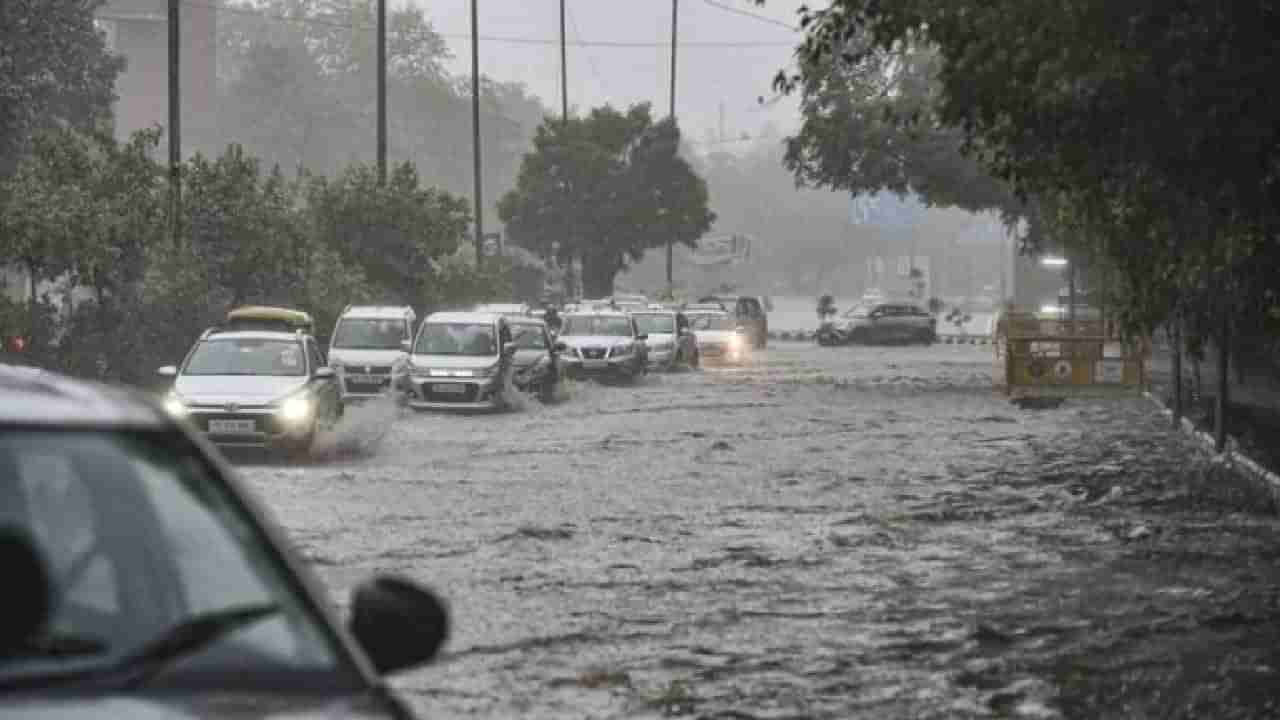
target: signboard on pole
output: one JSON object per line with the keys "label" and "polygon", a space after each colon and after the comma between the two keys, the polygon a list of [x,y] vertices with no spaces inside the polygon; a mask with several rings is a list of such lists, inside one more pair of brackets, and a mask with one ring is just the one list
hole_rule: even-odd
{"label": "signboard on pole", "polygon": [[485,233],[483,237],[482,250],[485,257],[496,257],[501,255],[503,250],[502,243],[502,234],[498,232]]}

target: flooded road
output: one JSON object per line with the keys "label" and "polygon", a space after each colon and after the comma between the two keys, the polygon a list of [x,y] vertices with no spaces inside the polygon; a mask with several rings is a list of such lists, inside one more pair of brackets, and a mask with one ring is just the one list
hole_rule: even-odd
{"label": "flooded road", "polygon": [[1020,410],[991,389],[991,351],[975,347],[831,348],[782,343],[760,353],[749,367],[649,376],[633,387],[574,383],[563,402],[495,415],[396,415],[392,409],[364,408],[347,419],[368,454],[301,467],[241,467],[339,599],[371,573],[400,572],[439,590],[451,604],[454,634],[439,663],[394,679],[423,717],[559,718],[688,716],[713,718],[1266,717],[1280,696],[1276,676],[1279,528],[1270,518],[1235,511],[1257,500],[1240,494],[1143,399],[1075,400],[1053,409]]}

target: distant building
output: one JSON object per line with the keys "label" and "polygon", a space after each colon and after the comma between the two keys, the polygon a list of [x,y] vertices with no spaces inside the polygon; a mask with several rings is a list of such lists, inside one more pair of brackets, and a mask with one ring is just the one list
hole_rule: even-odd
{"label": "distant building", "polygon": [[[158,125],[168,130],[168,0],[109,0],[96,14],[97,23],[106,36],[108,48],[126,59],[126,66],[116,82],[117,101],[115,111],[117,137],[123,139],[134,131]],[[216,0],[181,0],[180,5],[180,62],[181,130],[184,155],[199,146],[201,139],[208,138],[213,128],[216,90]]]}

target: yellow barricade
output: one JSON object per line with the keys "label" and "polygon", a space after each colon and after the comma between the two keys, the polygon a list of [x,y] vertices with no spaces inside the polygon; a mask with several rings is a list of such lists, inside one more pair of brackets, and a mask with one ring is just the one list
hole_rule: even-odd
{"label": "yellow barricade", "polygon": [[998,357],[1003,356],[1003,379],[1006,392],[1072,392],[1091,389],[1118,389],[1141,390],[1147,386],[1151,345],[1149,339],[1121,340],[1109,335],[1100,320],[1078,320],[1044,319],[1030,313],[1012,312],[1003,317],[998,330]]}

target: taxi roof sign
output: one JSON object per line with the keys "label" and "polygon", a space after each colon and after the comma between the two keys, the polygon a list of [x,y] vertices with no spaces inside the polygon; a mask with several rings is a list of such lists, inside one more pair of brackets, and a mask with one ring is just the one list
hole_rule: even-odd
{"label": "taxi roof sign", "polygon": [[310,333],[314,331],[314,323],[312,317],[306,312],[286,308],[263,306],[246,306],[227,312],[226,321],[227,329],[252,329],[292,331],[301,330]]}

